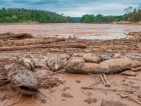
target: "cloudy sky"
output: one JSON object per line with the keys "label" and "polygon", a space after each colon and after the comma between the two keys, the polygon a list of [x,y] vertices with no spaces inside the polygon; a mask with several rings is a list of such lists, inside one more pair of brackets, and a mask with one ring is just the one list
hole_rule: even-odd
{"label": "cloudy sky", "polygon": [[124,13],[124,11],[123,11],[126,7],[130,6],[134,7],[138,7],[140,3],[141,6],[141,0],[0,0],[0,7],[13,8],[22,8],[35,9],[39,9],[46,10],[59,13],[59,14],[63,13],[66,16],[75,16],[73,17],[81,16],[85,14],[98,14],[100,13],[106,15],[119,15]]}

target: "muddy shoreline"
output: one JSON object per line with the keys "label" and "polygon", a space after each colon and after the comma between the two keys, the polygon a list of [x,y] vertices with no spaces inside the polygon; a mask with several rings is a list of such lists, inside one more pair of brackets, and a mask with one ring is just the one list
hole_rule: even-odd
{"label": "muddy shoreline", "polygon": [[[32,97],[16,95],[15,97],[10,97],[14,93],[16,92],[8,90],[0,91],[1,92],[0,101],[1,99],[0,105],[4,105],[7,106],[16,103],[15,106],[47,106],[45,105],[52,106],[60,106],[64,105],[69,106],[86,106],[88,105],[93,106],[93,105],[97,106],[101,106],[102,100],[116,101],[124,104],[128,106],[139,106],[139,104],[129,97],[127,96],[131,96],[136,99],[140,101],[140,93],[138,92],[130,92],[122,91],[106,90],[109,89],[117,89],[122,90],[120,89],[129,90],[136,90],[140,91],[141,89],[141,73],[140,71],[136,72],[136,76],[126,76],[119,74],[113,74],[107,75],[107,78],[111,86],[110,87],[105,87],[102,82],[100,78],[100,75],[91,75],[93,74],[88,75],[76,74],[64,73],[62,69],[60,72],[53,72],[63,83],[58,86],[57,86],[50,88],[41,88],[40,90],[43,94],[47,96],[48,98],[42,95],[37,95],[40,97]],[[18,50],[0,51],[0,60],[1,58],[0,65],[0,69],[4,66],[2,65],[7,63],[9,59],[12,60],[17,58],[17,56],[23,56],[23,57],[30,54],[33,58],[38,68],[36,69],[37,73],[41,75],[41,77],[45,75],[46,71],[48,71],[49,70],[46,64],[47,57],[48,59],[50,55],[61,54],[63,54],[78,55],[82,53],[94,53],[98,55],[101,54],[107,54],[111,56],[122,56],[124,57],[133,56],[140,59],[141,54],[140,41],[137,41],[133,39],[125,39],[103,40],[90,40],[76,39],[70,38],[72,39],[67,39],[63,41],[53,42],[45,42],[45,45],[64,45],[64,44],[68,45],[73,44],[78,45],[82,44],[86,46],[86,48],[80,48],[74,47],[76,48],[68,47],[34,48],[22,50]],[[1,43],[1,47],[29,46],[31,44],[27,43],[21,44],[22,43],[15,39],[13,40],[5,40],[3,46]],[[100,88],[102,89],[82,89],[82,87],[90,87]],[[55,39],[57,38],[53,38],[51,39]]]}

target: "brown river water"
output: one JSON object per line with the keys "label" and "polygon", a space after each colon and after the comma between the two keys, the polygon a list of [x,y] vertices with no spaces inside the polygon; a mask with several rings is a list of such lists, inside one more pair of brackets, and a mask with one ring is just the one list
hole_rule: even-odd
{"label": "brown river water", "polygon": [[133,31],[141,31],[141,25],[134,25],[128,24],[124,25],[116,24],[89,24],[71,23],[59,23],[57,24],[54,23],[50,24],[12,24],[0,25],[0,33],[7,32],[21,33],[24,32],[33,34],[35,36],[42,37],[40,36],[47,37],[61,37],[68,38],[70,36],[76,35],[74,36],[77,37],[81,39],[101,39],[105,40],[112,39],[117,39],[124,38],[127,36],[123,33],[127,33]]}

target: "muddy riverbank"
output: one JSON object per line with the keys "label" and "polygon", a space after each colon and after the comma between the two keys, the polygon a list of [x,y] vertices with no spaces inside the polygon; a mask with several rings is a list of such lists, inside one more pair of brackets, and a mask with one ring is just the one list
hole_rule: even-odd
{"label": "muddy riverbank", "polygon": [[[54,56],[57,54],[67,54],[77,56],[82,54],[80,53],[93,53],[97,55],[105,55],[118,57],[122,56],[123,57],[128,57],[135,58],[140,60],[141,54],[140,42],[132,39],[125,39],[103,40],[94,40],[74,39],[56,40],[51,40],[54,39],[58,39],[56,35],[56,38],[48,39],[44,43],[39,45],[45,45],[47,46],[43,48],[35,48],[15,50],[16,49],[8,50],[4,51],[4,50],[0,51],[0,69],[2,70],[3,65],[9,63],[8,59],[9,60],[15,59],[19,56],[23,57],[29,55],[33,58],[35,62],[37,67],[35,68],[36,74],[43,78],[50,72],[57,78],[62,81],[59,85],[48,88],[40,88],[39,91],[45,95],[39,94],[35,96],[21,96],[17,94],[13,91],[7,89],[0,91],[1,94],[0,99],[0,106],[6,106],[10,105],[14,103],[15,106],[47,106],[45,105],[52,106],[60,106],[64,105],[69,106],[85,106],[89,105],[91,106],[95,105],[96,106],[101,106],[105,99],[111,102],[110,106],[112,105],[111,101],[115,101],[120,102],[119,104],[124,103],[121,105],[134,106],[140,106],[135,100],[141,101],[140,99],[141,81],[140,83],[141,77],[141,71],[135,72],[137,76],[127,76],[120,74],[110,74],[106,75],[108,80],[111,86],[109,87],[104,86],[99,74],[90,74],[86,75],[78,74],[72,74],[64,72],[64,70],[60,70],[60,72],[52,72],[47,65],[47,60],[50,56]],[[55,28],[53,30],[52,24],[50,25],[46,25],[39,30],[40,25],[35,25],[34,28],[29,25],[25,26],[20,25],[4,26],[0,26],[2,32],[12,31],[17,33],[21,31],[33,34],[34,37],[40,37],[42,36],[47,37],[45,33],[41,33],[43,29],[48,31],[50,27],[50,33],[46,32],[49,34],[53,34],[54,35],[58,33],[62,33],[63,31],[67,34],[69,29],[72,34],[76,34],[77,36],[81,36],[83,31],[84,25],[79,26],[79,24],[68,24],[66,25],[62,24],[60,30],[57,28],[60,24]],[[19,40],[12,39],[8,40],[9,39],[5,40],[4,39],[4,43],[0,48],[7,47],[27,46],[28,47],[32,45],[37,45],[32,42],[24,43],[19,42]],[[86,34],[92,34],[91,31],[98,31],[102,30],[97,27],[90,29],[89,27],[94,25],[89,24],[84,26],[91,32]],[[132,28],[130,26],[126,29],[126,26],[119,25],[119,28],[124,27],[128,33]],[[135,26],[135,30],[139,30],[140,26]],[[81,48],[77,45],[82,45],[86,47]],[[105,25],[103,25],[103,31],[107,30],[108,28],[104,29]],[[85,87],[90,87],[90,89],[81,89]],[[114,34],[116,30],[112,29],[113,33]],[[49,47],[46,45],[53,45],[54,46]],[[113,26],[109,25],[112,28],[114,28]],[[57,29],[54,34],[54,30]],[[62,46],[64,45],[70,45],[68,46]],[[76,32],[74,31],[76,28]],[[43,96],[46,95],[47,97]],[[12,29],[13,26],[13,31]],[[100,35],[101,36],[104,34]]]}

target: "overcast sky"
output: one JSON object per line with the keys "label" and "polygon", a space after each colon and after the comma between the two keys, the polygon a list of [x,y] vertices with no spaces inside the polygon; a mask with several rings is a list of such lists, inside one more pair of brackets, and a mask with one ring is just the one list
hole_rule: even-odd
{"label": "overcast sky", "polygon": [[129,6],[136,7],[138,7],[140,3],[141,5],[141,0],[0,0],[0,7],[15,8],[22,8],[35,9],[39,9],[46,10],[54,12],[61,14],[62,13],[66,16],[71,16],[76,17],[81,16],[85,14],[96,14],[94,15],[101,13],[99,14],[110,15],[117,15],[124,14],[124,9]]}

